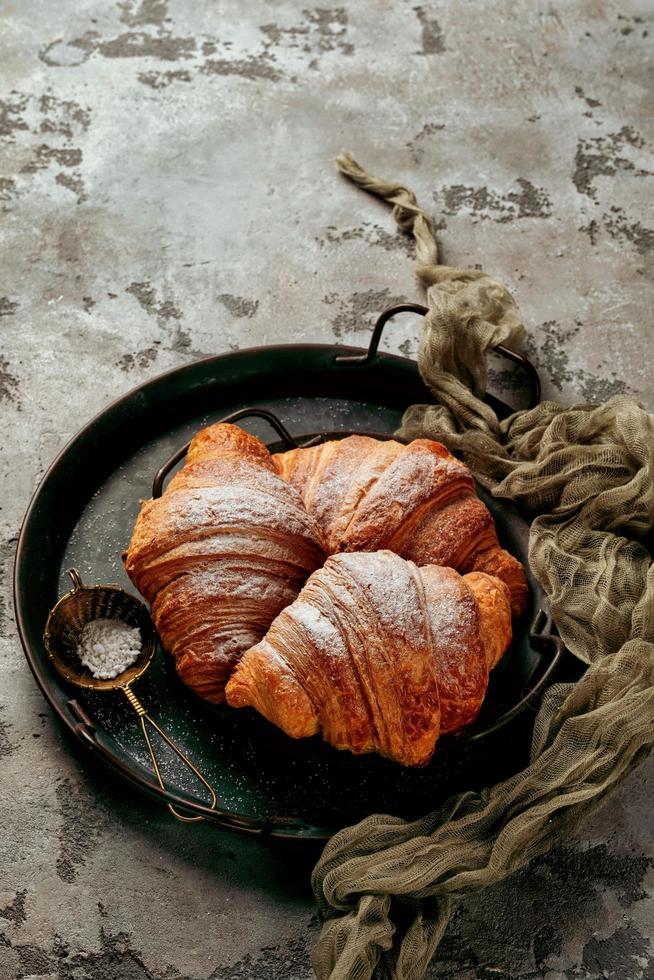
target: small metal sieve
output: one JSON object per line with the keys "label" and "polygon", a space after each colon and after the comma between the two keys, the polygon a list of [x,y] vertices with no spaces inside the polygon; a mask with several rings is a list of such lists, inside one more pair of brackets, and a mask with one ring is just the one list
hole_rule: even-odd
{"label": "small metal sieve", "polygon": [[[70,683],[84,689],[103,692],[121,690],[139,718],[144,738],[157,781],[162,790],[166,790],[147,726],[149,724],[209,791],[212,810],[218,805],[214,789],[177,745],[148,714],[131,688],[131,684],[143,675],[152,663],[157,647],[157,636],[151,618],[145,605],[132,595],[115,586],[102,585],[89,587],[83,584],[77,569],[67,570],[74,588],[60,599],[49,614],[44,633],[44,642],[49,660],[60,675]],[[140,630],[142,649],[136,661],[122,673],[111,679],[98,679],[82,664],[77,652],[79,637],[85,625],[98,618],[118,619]],[[204,820],[203,816],[188,817],[178,812],[171,803],[167,807],[178,820],[189,823]]]}

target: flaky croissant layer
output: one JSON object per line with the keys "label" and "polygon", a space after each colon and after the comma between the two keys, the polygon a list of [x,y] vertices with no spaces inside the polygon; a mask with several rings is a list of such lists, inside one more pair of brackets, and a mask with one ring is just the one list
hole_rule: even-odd
{"label": "flaky croissant layer", "polygon": [[458,731],[476,718],[487,688],[489,671],[511,642],[510,592],[503,582],[482,572],[462,576],[452,569],[433,565],[421,568],[389,551],[336,554],[311,576],[295,601],[279,613],[264,638],[243,655],[226,687],[227,702],[234,707],[252,706],[294,739],[321,733],[333,746],[356,753],[377,752],[405,765],[418,766],[428,763],[440,734]]}
{"label": "flaky croissant layer", "polygon": [[420,565],[435,564],[454,568],[461,572],[480,570],[500,578],[509,586],[514,615],[523,612],[526,604],[527,584],[522,564],[499,545],[494,521],[488,509],[477,496],[473,477],[468,468],[439,443],[429,439],[417,439],[406,445],[393,440],[380,440],[366,436],[353,435],[340,440],[332,440],[317,446],[292,450],[273,457],[279,473],[298,490],[309,513],[315,517],[321,529],[326,552],[390,550]]}
{"label": "flaky croissant layer", "polygon": [[126,570],[134,583],[151,605],[153,619],[164,648],[172,654],[181,679],[205,699],[215,702],[224,701],[224,686],[241,653],[261,638],[276,615],[294,599],[310,572],[321,565],[325,556],[314,519],[308,514],[296,490],[279,477],[266,447],[257,438],[230,424],[217,424],[201,430],[191,443],[183,468],[175,475],[161,498],[147,501],[142,506],[125,559]]}

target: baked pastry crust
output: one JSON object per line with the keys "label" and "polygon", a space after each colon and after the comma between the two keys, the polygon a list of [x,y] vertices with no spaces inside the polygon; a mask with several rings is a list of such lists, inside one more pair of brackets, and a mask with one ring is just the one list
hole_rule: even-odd
{"label": "baked pastry crust", "polygon": [[316,519],[322,531],[324,546],[327,554],[388,549],[420,565],[435,564],[454,568],[461,572],[479,570],[500,578],[509,586],[513,613],[517,616],[525,610],[527,586],[524,570],[519,561],[499,546],[494,520],[488,509],[476,495],[475,482],[468,468],[439,443],[428,439],[417,439],[406,445],[393,440],[384,441],[365,436],[353,435],[312,447],[292,450],[272,457],[279,473],[299,491],[307,509]]}
{"label": "baked pastry crust", "polygon": [[251,706],[294,739],[321,733],[332,746],[358,754],[375,751],[407,766],[422,766],[431,759],[439,735],[455,732],[470,724],[478,714],[487,689],[489,670],[510,644],[512,630],[509,591],[502,581],[482,573],[462,577],[454,569],[431,565],[421,568],[389,551],[338,554],[313,573],[295,601],[277,616],[264,638],[243,655],[226,687],[227,702],[234,707]]}
{"label": "baked pastry crust", "polygon": [[200,431],[192,441],[183,468],[174,476],[161,498],[146,501],[142,505],[124,562],[131,580],[151,606],[153,620],[165,649],[173,655],[177,671],[184,683],[211,702],[224,701],[224,684],[243,651],[259,641],[276,615],[295,598],[308,575],[325,561],[318,528],[294,488],[279,476],[266,447],[258,439],[232,424],[215,424]]}

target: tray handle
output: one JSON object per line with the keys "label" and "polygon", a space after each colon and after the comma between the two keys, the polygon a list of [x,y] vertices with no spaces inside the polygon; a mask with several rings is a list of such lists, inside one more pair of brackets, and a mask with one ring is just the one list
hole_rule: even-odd
{"label": "tray handle", "polygon": [[[360,354],[337,354],[335,360],[338,364],[363,366],[372,363],[376,357],[383,330],[387,322],[397,314],[403,312],[412,312],[422,316],[427,314],[428,308],[423,305],[414,303],[404,303],[387,307],[380,315],[375,324],[367,352]],[[534,365],[526,356],[500,344],[494,347],[493,351],[522,367],[528,378],[530,388],[529,409],[533,408],[539,403],[541,396],[541,384],[539,375]]]}
{"label": "tray handle", "polygon": [[544,691],[557,669],[566,650],[565,644],[556,631],[550,614],[539,608],[528,635],[532,648],[544,656],[545,661],[542,673],[536,668],[537,679],[533,682],[530,678],[523,690],[523,696],[519,702],[499,717],[487,728],[469,735],[470,741],[477,741],[500,730],[534,703]]}
{"label": "tray handle", "polygon": [[[298,444],[294,437],[290,434],[278,417],[268,410],[252,407],[246,407],[230,414],[219,420],[220,423],[231,423],[244,418],[251,417],[261,418],[268,422],[289,449],[298,448]],[[174,466],[185,456],[190,445],[189,441],[169,457],[155,474],[152,487],[152,497],[156,499],[161,496],[165,479]]]}

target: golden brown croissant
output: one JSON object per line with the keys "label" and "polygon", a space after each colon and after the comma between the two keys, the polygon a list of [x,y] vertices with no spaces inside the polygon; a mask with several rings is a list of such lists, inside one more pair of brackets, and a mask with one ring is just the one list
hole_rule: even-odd
{"label": "golden brown croissant", "polygon": [[527,594],[525,572],[519,561],[500,547],[492,515],[476,494],[474,480],[468,468],[439,443],[431,440],[417,439],[406,445],[390,440],[386,441],[354,435],[312,447],[292,450],[273,457],[279,474],[299,490],[307,510],[315,516],[322,530],[327,553],[388,549],[420,565],[435,564],[452,567],[461,572],[479,570],[500,578],[509,586],[513,612],[517,615],[524,610]]}
{"label": "golden brown croissant", "polygon": [[325,560],[318,529],[295,489],[280,478],[263,443],[234,425],[218,423],[200,431],[191,442],[184,467],[174,476],[162,497],[143,503],[125,559],[126,570],[137,588],[151,604],[153,619],[164,647],[174,655],[177,670],[182,680],[204,698],[216,702],[224,701],[224,685],[241,653],[259,640],[280,610],[294,600],[306,577]]}
{"label": "golden brown croissant", "polygon": [[264,639],[243,655],[226,687],[227,702],[234,707],[252,706],[294,739],[321,733],[332,745],[358,753],[376,751],[405,765],[424,765],[429,761],[440,733],[455,732],[476,718],[487,689],[488,674],[511,640],[511,615],[509,590],[500,580],[479,572],[461,577],[454,569],[431,565],[420,568],[389,551],[338,554],[313,573],[295,601],[276,617]]}

